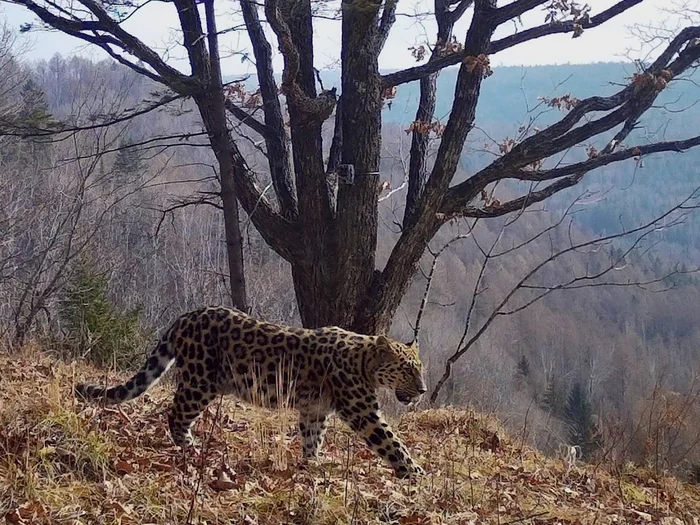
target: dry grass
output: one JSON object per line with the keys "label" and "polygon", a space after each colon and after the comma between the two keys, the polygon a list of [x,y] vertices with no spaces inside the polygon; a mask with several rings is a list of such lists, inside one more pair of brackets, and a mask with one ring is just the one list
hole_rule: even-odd
{"label": "dry grass", "polygon": [[639,468],[614,476],[600,469],[575,468],[567,475],[562,462],[551,460],[505,436],[497,423],[467,411],[435,410],[406,414],[394,424],[428,474],[416,482],[398,481],[339,421],[332,422],[320,462],[306,466],[301,463],[293,413],[285,410],[272,412],[243,407],[228,399],[211,408],[195,427],[196,442],[205,444],[201,461],[184,457],[168,440],[165,417],[170,387],[158,387],[135,401],[114,409],[80,405],[71,394],[74,381],[87,379],[104,380],[104,373],[83,364],[60,362],[30,348],[15,356],[0,356],[0,518],[11,524],[179,524],[274,524],[397,523],[403,525],[489,523],[700,523],[700,490],[668,477],[659,478]]}

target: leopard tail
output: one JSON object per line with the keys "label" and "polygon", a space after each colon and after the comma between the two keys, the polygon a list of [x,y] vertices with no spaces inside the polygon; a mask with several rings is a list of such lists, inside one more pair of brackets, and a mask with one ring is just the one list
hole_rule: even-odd
{"label": "leopard tail", "polygon": [[147,360],[140,370],[130,379],[124,383],[110,387],[99,385],[81,383],[76,385],[75,390],[76,396],[87,400],[99,400],[107,404],[117,404],[131,400],[139,396],[155,384],[172,365],[176,358],[174,345],[169,342],[170,329],[161,338],[159,342],[150,354]]}

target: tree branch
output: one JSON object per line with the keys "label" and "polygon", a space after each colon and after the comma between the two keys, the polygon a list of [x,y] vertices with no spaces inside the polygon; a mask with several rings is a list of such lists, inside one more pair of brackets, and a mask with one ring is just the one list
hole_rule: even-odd
{"label": "tree branch", "polygon": [[282,76],[282,92],[288,97],[289,101],[305,114],[307,120],[317,122],[324,122],[332,113],[336,103],[335,90],[327,91],[314,98],[305,93],[297,81],[297,75],[300,69],[300,58],[299,51],[295,45],[289,27],[280,14],[278,7],[277,0],[265,0],[265,11],[266,17],[278,39],[280,50],[284,58],[285,64]]}
{"label": "tree branch", "polygon": [[[658,229],[657,224],[669,225],[666,221],[676,212],[687,209],[696,209],[700,206],[697,202],[700,188],[696,188],[691,195],[659,216],[648,222],[637,227],[587,241],[571,245],[564,249],[554,252],[526,273],[492,310],[479,328],[465,343],[461,340],[457,350],[446,360],[445,371],[431,393],[430,402],[435,403],[442,388],[451,375],[452,367],[481,337],[497,317],[514,313],[524,308],[504,310],[519,290],[524,289],[530,280],[544,267],[554,261],[570,253],[579,251],[588,247],[600,245],[620,238],[638,235],[631,246],[626,249],[625,255],[635,250],[642,240]],[[597,279],[607,274],[615,268],[619,260],[612,263],[594,276],[574,279],[567,284],[577,283],[583,280]],[[526,307],[532,304],[555,290],[564,288],[558,286],[546,287],[545,292],[526,302]],[[671,221],[672,225],[679,224],[680,220]]]}
{"label": "tree branch", "polygon": [[516,0],[500,8],[496,12],[495,17],[498,23],[500,24],[519,17],[525,13],[541,5],[551,1],[552,0]]}
{"label": "tree branch", "polygon": [[395,22],[396,18],[396,11],[398,3],[398,0],[385,0],[384,7],[380,21],[377,36],[377,43],[380,53],[383,48],[389,35],[391,28]]}
{"label": "tree branch", "polygon": [[263,137],[266,141],[269,139],[274,138],[274,131],[238,106],[231,100],[227,98],[225,101],[225,106],[228,112],[232,114],[236,119]]}
{"label": "tree branch", "polygon": [[[698,145],[697,138],[639,146],[614,153],[614,149],[632,130],[637,119],[649,109],[660,93],[672,79],[680,75],[700,58],[700,46],[687,46],[674,61],[668,64],[657,59],[645,72],[634,76],[629,85],[610,97],[593,97],[577,102],[568,114],[558,122],[527,138],[489,165],[465,181],[449,189],[444,200],[440,211],[448,216],[455,216],[461,207],[466,209],[471,201],[489,184],[507,178],[519,178],[523,180],[549,180],[570,175],[569,182],[580,179],[584,174],[583,169],[593,169],[614,162],[631,158],[638,154],[682,150]],[[578,164],[552,170],[530,170],[525,167],[537,163],[624,123],[622,129],[599,156]],[[608,111],[617,108],[614,112],[575,127],[585,116],[592,112]],[[700,27],[692,27],[681,32],[686,41],[700,36]],[[540,202],[527,196],[513,202],[504,208],[512,211],[518,204]],[[681,45],[675,38],[669,46],[677,50]],[[487,212],[486,216],[499,216],[501,209]],[[483,210],[476,212],[470,207],[468,217],[475,213],[482,217]],[[665,52],[661,55],[669,60],[672,54]]]}
{"label": "tree branch", "polygon": [[588,172],[594,169],[616,162],[655,153],[666,152],[675,152],[679,153],[700,145],[700,135],[684,140],[668,141],[630,147],[612,153],[599,155],[585,161],[558,168],[546,170],[519,170],[515,173],[507,175],[503,178],[511,178],[526,181],[545,181],[582,172]]}
{"label": "tree branch", "polygon": [[21,138],[44,137],[59,134],[69,134],[108,127],[131,120],[136,117],[145,115],[166,105],[176,100],[184,98],[182,95],[163,95],[160,99],[143,108],[133,110],[118,116],[112,115],[91,115],[89,119],[94,121],[100,116],[104,116],[106,121],[95,124],[64,127],[62,122],[58,122],[55,126],[50,128],[28,127],[15,124],[0,117],[0,134],[7,136],[17,136]]}
{"label": "tree branch", "polygon": [[258,8],[253,0],[242,0],[241,5],[242,11],[248,34],[252,44],[260,92],[263,102],[263,109],[266,126],[270,133],[259,133],[265,138],[272,181],[283,215],[290,218],[296,217],[298,213],[298,203],[294,185],[289,154],[289,144],[285,127],[272,64],[272,49],[264,33],[258,14]]}
{"label": "tree branch", "polygon": [[[138,39],[123,29],[102,7],[92,0],[80,0],[80,3],[89,9],[97,19],[96,21],[81,21],[65,18],[54,14],[46,8],[41,6],[32,0],[11,0],[11,2],[25,7],[33,12],[45,23],[70,35],[98,46],[107,52],[121,63],[129,67],[140,74],[144,75],[160,83],[166,84],[179,94],[186,95],[190,94],[195,90],[196,86],[192,79],[169,66],[154,52]],[[132,55],[149,65],[157,74],[127,60],[114,51],[110,46],[115,46]]]}
{"label": "tree branch", "polygon": [[[572,21],[549,23],[534,27],[492,42],[487,50],[487,54],[492,55],[526,41],[537,39],[548,35],[574,32],[578,23],[582,29],[591,29],[600,25],[644,0],[622,0],[610,8],[587,20],[582,20],[575,23]],[[466,51],[459,52],[444,56],[437,60],[422,65],[391,73],[382,76],[382,83],[386,88],[417,80],[444,68],[458,64],[468,56]],[[501,11],[501,16],[497,19],[499,24],[504,22],[502,14],[506,12]],[[499,9],[506,9],[519,2],[515,2]]]}
{"label": "tree branch", "polygon": [[[437,98],[437,80],[439,75],[439,71],[420,80],[420,98],[414,121],[419,124],[412,132],[412,138],[409,164],[408,181],[408,189],[403,221],[403,229],[409,229],[417,219],[420,200],[428,177],[427,166],[427,160],[428,148],[431,140],[430,135],[421,129],[421,125],[429,125],[433,122]],[[453,29],[456,22],[473,2],[473,0],[461,0],[454,12],[450,12],[444,0],[435,0],[435,15],[438,27],[437,34],[437,43],[431,54],[430,61],[438,60],[442,56],[447,45],[451,43]]]}
{"label": "tree branch", "polygon": [[[214,56],[212,50],[207,51],[206,41],[201,19],[199,13],[195,0],[173,0],[173,3],[176,7],[183,36],[184,46],[187,52],[193,76],[199,77],[206,82],[210,79],[215,68],[209,63],[210,55]],[[216,35],[209,35],[216,41]],[[92,0],[79,0],[82,1],[94,1]]]}

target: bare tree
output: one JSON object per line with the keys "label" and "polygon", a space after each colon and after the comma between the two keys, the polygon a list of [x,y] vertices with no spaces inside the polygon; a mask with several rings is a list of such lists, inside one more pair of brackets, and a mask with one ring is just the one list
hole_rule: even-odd
{"label": "bare tree", "polygon": [[[113,218],[112,211],[149,181],[147,176],[132,184],[117,180],[113,162],[105,161],[106,153],[116,147],[125,126],[100,127],[66,135],[60,140],[48,140],[44,137],[22,138],[16,134],[51,125],[56,120],[49,114],[43,91],[32,79],[32,75],[14,62],[8,40],[2,40],[0,59],[0,88],[6,96],[7,104],[0,114],[1,121],[0,188],[6,197],[5,204],[0,205],[0,228],[2,235],[0,246],[0,316],[10,331],[11,340],[20,346],[37,324],[37,320],[43,312],[49,317],[55,313],[54,303],[64,289],[78,259],[93,249]],[[112,104],[120,105],[123,92],[113,92],[100,81],[100,72],[95,69],[91,78],[85,75],[84,91],[74,95],[71,112],[79,120],[82,113],[109,112]],[[157,177],[161,171],[153,170],[151,178]]]}
{"label": "bare tree", "polygon": [[[525,42],[564,32],[575,36],[598,27],[644,0],[623,0],[595,15],[571,2],[517,0],[498,6],[495,0],[435,1],[433,13],[438,29],[432,53],[423,65],[382,75],[377,63],[396,16],[397,1],[349,1],[340,4],[342,95],[336,106],[336,90],[317,90],[313,45],[314,5],[310,0],[299,2],[264,0],[263,12],[284,58],[281,86],[289,117],[289,136],[286,131],[279,91],[272,65],[272,46],[265,36],[258,3],[242,0],[242,15],[257,67],[261,111],[225,98],[221,72],[214,0],[174,0],[192,73],[179,72],[119,23],[138,7],[131,2],[102,4],[93,0],[59,1],[11,0],[36,14],[44,24],[101,48],[119,62],[171,89],[178,96],[192,97],[198,108],[219,166],[232,289],[243,276],[236,197],[268,244],[291,264],[295,291],[304,326],[339,325],[370,334],[387,330],[430,240],[445,223],[458,218],[495,218],[529,207],[579,183],[591,169],[654,153],[683,151],[700,144],[700,135],[677,141],[624,145],[639,119],[654,103],[659,93],[694,67],[700,57],[700,27],[691,25],[677,32],[657,55],[612,96],[569,101],[567,114],[557,122],[505,147],[495,160],[460,183],[453,183],[465,141],[474,126],[475,112],[484,80],[490,74],[489,57]],[[376,268],[382,106],[395,87],[413,81],[421,81],[421,102],[412,128],[413,138],[406,204],[400,235],[383,269]],[[262,190],[226,120],[229,115],[262,138],[276,203]],[[444,128],[435,126],[435,78],[444,67],[460,64],[450,116]],[[544,24],[519,30],[499,40],[492,37],[498,28],[544,6],[549,16]],[[589,150],[588,159],[551,166],[550,160],[608,133],[615,135],[600,151]],[[496,184],[512,180],[532,183],[522,195],[503,202],[488,197]],[[335,111],[334,131],[328,161],[324,160],[322,125]],[[427,163],[428,134],[437,130],[441,139],[431,168]],[[471,20],[463,40],[453,33],[455,23],[470,12]],[[233,304],[246,305],[240,287]]]}
{"label": "bare tree", "polygon": [[[557,222],[528,239],[514,246],[503,248],[501,241],[503,232],[513,222],[507,222],[487,248],[475,238],[471,238],[482,256],[465,318],[464,328],[456,349],[446,360],[444,372],[431,390],[430,401],[435,404],[441,391],[452,376],[453,367],[480,339],[498,318],[519,313],[551,294],[560,291],[595,287],[626,287],[657,291],[666,291],[674,286],[671,278],[675,275],[698,272],[697,268],[686,270],[675,269],[657,276],[640,278],[626,274],[625,269],[643,257],[649,251],[654,236],[668,229],[683,225],[686,221],[688,214],[700,208],[700,187],[660,215],[637,226],[592,239],[574,240],[571,235],[572,213],[576,206],[582,199],[575,199]],[[481,320],[475,313],[481,297],[489,288],[485,281],[489,275],[488,269],[495,261],[504,256],[514,254],[538,240],[542,240],[551,244],[549,251],[538,249],[543,255],[540,261],[530,267],[521,268],[521,276],[498,297],[492,298],[493,306],[486,308]],[[556,262],[573,256],[577,257],[588,254],[592,263],[575,271],[562,282],[552,282],[551,275],[544,277],[544,270]],[[568,231],[562,242],[556,242],[557,230]],[[615,249],[614,242],[626,239],[627,247]],[[428,278],[423,306],[430,288],[431,273]],[[456,237],[435,255],[441,254]],[[595,368],[591,362],[590,374],[594,373]],[[591,375],[589,389],[593,387]],[[511,220],[517,220],[517,215]]]}

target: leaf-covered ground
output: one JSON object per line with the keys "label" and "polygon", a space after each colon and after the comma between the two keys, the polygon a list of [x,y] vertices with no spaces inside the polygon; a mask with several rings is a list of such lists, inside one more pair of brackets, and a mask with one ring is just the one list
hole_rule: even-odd
{"label": "leaf-covered ground", "polygon": [[78,363],[67,364],[30,349],[11,356],[0,354],[0,518],[11,524],[274,524],[397,523],[402,525],[492,523],[625,523],[700,524],[700,489],[636,468],[614,476],[600,468],[578,466],[567,473],[561,461],[552,460],[504,435],[495,422],[466,411],[436,410],[407,413],[393,423],[428,474],[415,482],[397,480],[337,419],[331,424],[321,461],[307,466],[300,461],[300,448],[294,432],[295,416],[290,410],[267,411],[241,406],[228,398],[211,408],[195,427],[196,440],[203,448],[201,458],[185,458],[170,442],[165,428],[170,385],[159,386],[138,399],[114,409],[77,404],[71,393],[75,381],[115,381],[118,377]]}

